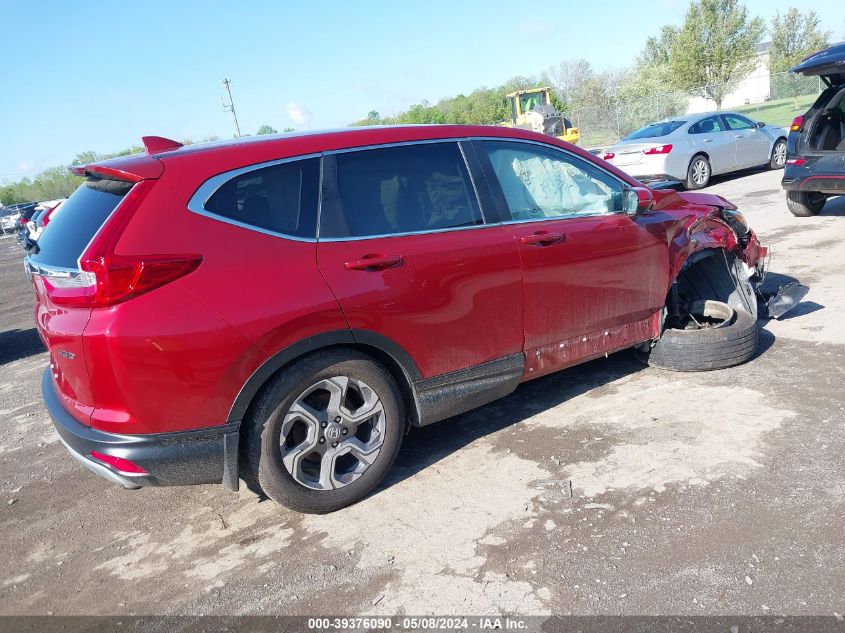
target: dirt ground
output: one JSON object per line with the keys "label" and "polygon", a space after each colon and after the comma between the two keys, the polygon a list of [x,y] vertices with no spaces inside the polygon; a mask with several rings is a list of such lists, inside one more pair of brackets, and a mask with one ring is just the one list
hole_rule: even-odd
{"label": "dirt ground", "polygon": [[[12,239],[0,240],[0,524],[5,549],[0,566],[0,614],[551,614],[755,614],[829,615],[845,613],[845,394],[845,197],[831,203],[821,216],[804,220],[788,214],[778,172],[761,171],[720,180],[709,189],[734,200],[772,251],[770,285],[794,278],[812,287],[804,302],[780,322],[762,322],[760,354],[748,364],[718,373],[680,374],[641,367],[627,351],[523,385],[515,394],[472,412],[411,433],[387,482],[367,500],[328,516],[302,516],[260,499],[244,488],[235,495],[218,486],[127,491],[93,475],[67,456],[40,400],[39,379],[48,359],[33,328],[30,289],[21,265],[22,253]],[[574,495],[567,499],[566,481],[571,479]]]}

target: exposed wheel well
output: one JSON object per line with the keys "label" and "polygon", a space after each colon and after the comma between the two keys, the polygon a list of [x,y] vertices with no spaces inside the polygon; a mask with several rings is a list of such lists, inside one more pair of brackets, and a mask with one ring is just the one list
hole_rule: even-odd
{"label": "exposed wheel well", "polygon": [[690,160],[689,165],[691,165],[695,158],[699,156],[701,156],[705,158],[708,162],[709,164],[709,155],[704,151],[701,151],[697,152],[692,156]]}
{"label": "exposed wheel well", "polygon": [[365,354],[384,367],[391,375],[396,382],[402,394],[408,418],[406,423],[409,428],[418,414],[418,410],[411,379],[398,361],[385,351],[374,346],[365,344],[343,342],[345,343],[329,344],[302,353],[288,359],[265,378],[250,399],[244,411],[249,412],[269,381],[274,377],[285,370],[294,363],[306,357],[319,352],[348,349],[357,351]]}
{"label": "exposed wheel well", "polygon": [[691,255],[673,282],[667,297],[667,309],[669,313],[682,299],[697,300],[716,300],[728,304],[731,308],[751,313],[756,319],[757,313],[757,301],[745,268],[735,256],[724,249],[704,249]]}

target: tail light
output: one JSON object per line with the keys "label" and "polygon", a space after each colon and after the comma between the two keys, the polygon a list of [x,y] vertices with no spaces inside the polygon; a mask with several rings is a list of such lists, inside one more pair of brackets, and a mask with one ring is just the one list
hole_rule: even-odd
{"label": "tail light", "polygon": [[80,272],[71,275],[57,276],[50,275],[42,278],[46,292],[54,304],[75,307],[105,307],[114,305],[162,286],[188,274],[197,268],[202,260],[202,256],[196,254],[180,255],[119,255],[114,252],[116,244],[132,216],[154,185],[153,180],[143,180],[136,184],[121,202],[85,250],[79,260]]}
{"label": "tail light", "polygon": [[645,155],[664,155],[670,153],[673,147],[672,143],[646,149],[641,152]]}
{"label": "tail light", "polygon": [[41,219],[39,223],[41,227],[45,227],[49,224],[51,215],[62,205],[60,203],[48,210]]}
{"label": "tail light", "polygon": [[789,158],[786,160],[786,164],[798,166],[802,166],[806,163],[806,159],[802,158]]}
{"label": "tail light", "polygon": [[792,122],[790,127],[790,131],[800,131],[804,123],[804,116],[800,115],[795,117]]}
{"label": "tail light", "polygon": [[609,152],[607,152],[603,154],[602,158],[607,161],[612,159],[615,157],[615,153]]}

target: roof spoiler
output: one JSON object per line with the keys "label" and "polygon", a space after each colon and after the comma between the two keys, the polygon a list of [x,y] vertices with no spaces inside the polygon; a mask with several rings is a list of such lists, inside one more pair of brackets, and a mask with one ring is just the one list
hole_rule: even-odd
{"label": "roof spoiler", "polygon": [[163,137],[157,136],[142,136],[142,142],[148,154],[150,155],[163,152],[175,150],[183,147],[183,144],[177,141]]}

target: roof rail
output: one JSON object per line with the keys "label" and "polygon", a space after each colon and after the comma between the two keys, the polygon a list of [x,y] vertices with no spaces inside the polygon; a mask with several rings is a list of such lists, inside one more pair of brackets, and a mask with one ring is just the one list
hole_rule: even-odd
{"label": "roof rail", "polygon": [[163,137],[157,136],[144,136],[142,139],[143,144],[148,154],[152,154],[179,149],[184,145],[177,141]]}

